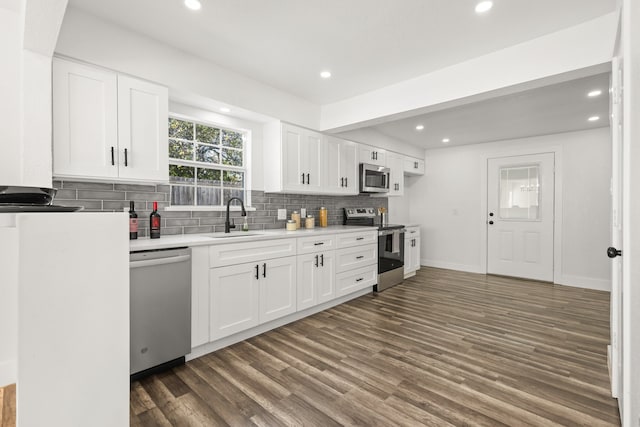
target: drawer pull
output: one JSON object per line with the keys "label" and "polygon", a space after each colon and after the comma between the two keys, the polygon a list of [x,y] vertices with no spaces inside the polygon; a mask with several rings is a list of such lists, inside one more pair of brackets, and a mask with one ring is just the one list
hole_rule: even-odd
{"label": "drawer pull", "polygon": [[356,279],[356,282],[359,282],[364,280],[364,278],[360,278]]}
{"label": "drawer pull", "polygon": [[359,237],[355,239],[359,241],[361,240],[364,240],[364,237]]}
{"label": "drawer pull", "polygon": [[323,242],[318,242],[313,244],[316,246],[322,245],[325,243]]}
{"label": "drawer pull", "polygon": [[362,259],[365,257],[361,255],[362,256],[357,256],[356,259]]}

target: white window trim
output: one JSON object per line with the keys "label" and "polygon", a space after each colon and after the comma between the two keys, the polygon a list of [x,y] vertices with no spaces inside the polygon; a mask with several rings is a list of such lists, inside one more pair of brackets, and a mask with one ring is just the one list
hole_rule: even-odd
{"label": "white window trim", "polygon": [[[244,167],[238,167],[205,163],[195,161],[191,162],[180,159],[175,159],[169,158],[169,164],[178,164],[199,167],[216,168],[217,166],[221,170],[227,170],[244,172],[245,177],[244,198],[245,211],[257,211],[251,204],[251,157],[252,135],[251,130],[242,128],[236,128],[211,121],[201,120],[184,114],[169,112],[169,118],[173,118],[181,120],[204,125],[237,132],[242,132],[245,136],[245,145],[243,149],[243,161]],[[166,211],[226,211],[226,205],[217,206],[189,205],[172,205],[162,209]],[[236,205],[230,207],[230,211],[242,210]],[[171,191],[168,198],[171,199]],[[168,138],[180,140],[179,138],[172,138]],[[170,186],[174,185],[169,181]]]}

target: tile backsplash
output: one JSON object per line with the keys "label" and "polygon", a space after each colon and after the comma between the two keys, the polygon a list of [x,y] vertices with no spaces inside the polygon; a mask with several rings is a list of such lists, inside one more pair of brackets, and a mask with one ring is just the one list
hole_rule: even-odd
{"label": "tile backsplash", "polygon": [[[66,206],[82,206],[87,212],[120,212],[129,206],[129,202],[133,199],[139,218],[139,237],[148,236],[149,220],[153,201],[157,201],[162,221],[162,235],[219,232],[224,231],[225,211],[166,211],[162,209],[170,205],[170,185],[140,184],[127,184],[103,182],[91,182],[55,180],[52,186],[58,190],[53,203]],[[288,219],[294,210],[298,211],[302,208],[307,208],[307,214],[316,216],[316,226],[319,208],[323,206],[327,208],[329,225],[338,225],[343,223],[343,207],[388,207],[388,199],[384,197],[371,197],[367,195],[349,196],[300,195],[292,194],[268,193],[261,191],[251,190],[252,207],[257,210],[248,212],[248,221],[250,230],[276,229],[285,227],[285,220],[277,220],[277,209],[286,209]],[[230,216],[235,219],[237,225],[241,226],[243,220],[239,211],[233,211]]]}

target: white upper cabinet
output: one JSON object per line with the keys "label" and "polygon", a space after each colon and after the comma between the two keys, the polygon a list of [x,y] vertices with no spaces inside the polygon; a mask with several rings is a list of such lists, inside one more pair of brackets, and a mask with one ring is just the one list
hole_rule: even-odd
{"label": "white upper cabinet", "polygon": [[325,140],[326,157],[325,155],[325,164],[323,169],[326,173],[323,188],[327,191],[334,194],[356,195],[359,191],[358,186],[357,176],[358,164],[356,160],[357,154],[357,144],[353,142],[326,135]]}
{"label": "white upper cabinet", "polygon": [[286,124],[282,124],[283,166],[283,190],[294,192],[314,192],[320,190],[320,173],[322,161],[322,135],[318,133]]}
{"label": "white upper cabinet", "polygon": [[389,189],[388,196],[400,196],[404,195],[404,156],[393,153],[387,153],[387,161],[386,165],[390,170],[389,177],[390,175]]}
{"label": "white upper cabinet", "polygon": [[382,166],[386,166],[386,150],[375,147],[364,145],[360,145],[359,152],[359,163],[365,163],[377,165]]}
{"label": "white upper cabinet", "polygon": [[159,181],[168,181],[168,93],[167,88],[143,81],[125,76],[118,76],[118,143],[120,158],[119,174],[121,178],[137,179]]}
{"label": "white upper cabinet", "polygon": [[168,149],[167,145],[168,95],[167,88],[144,81],[117,74],[110,71],[61,59],[54,57],[53,66],[53,175],[57,177],[92,178],[110,178],[131,181],[143,181],[168,182]]}
{"label": "white upper cabinet", "polygon": [[118,177],[117,154],[118,137],[117,132],[117,76],[112,72],[54,58],[53,66],[53,171],[56,176],[61,175],[95,177]]}
{"label": "white upper cabinet", "polygon": [[409,175],[425,175],[425,160],[404,156],[404,174]]}

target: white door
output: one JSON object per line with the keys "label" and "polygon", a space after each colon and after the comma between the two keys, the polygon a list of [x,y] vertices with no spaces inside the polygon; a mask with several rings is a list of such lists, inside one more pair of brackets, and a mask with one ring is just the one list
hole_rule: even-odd
{"label": "white door", "polygon": [[487,226],[488,246],[487,273],[547,281],[553,281],[553,259],[554,187],[554,154],[550,153],[488,159],[488,207]]}
{"label": "white door", "polygon": [[611,127],[612,147],[611,209],[611,246],[606,253],[612,258],[611,275],[612,284],[610,306],[610,334],[609,361],[612,397],[620,397],[622,366],[620,342],[622,335],[621,317],[622,285],[622,268],[623,262],[621,257],[617,256],[617,250],[622,248],[622,122],[622,73],[621,64],[618,58],[614,57],[612,63],[611,99],[610,100],[612,119]]}

